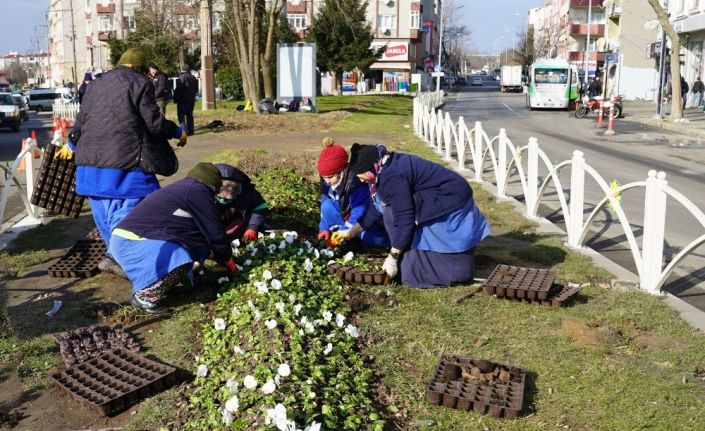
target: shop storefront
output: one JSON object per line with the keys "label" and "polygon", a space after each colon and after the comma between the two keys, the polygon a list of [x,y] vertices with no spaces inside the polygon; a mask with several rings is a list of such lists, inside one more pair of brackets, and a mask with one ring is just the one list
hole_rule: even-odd
{"label": "shop storefront", "polygon": [[372,47],[374,49],[385,48],[382,57],[370,67],[370,73],[368,74],[374,82],[374,86],[370,90],[389,92],[408,92],[412,71],[416,71],[416,62],[411,60],[410,45],[409,41],[388,41],[386,42],[373,42]]}

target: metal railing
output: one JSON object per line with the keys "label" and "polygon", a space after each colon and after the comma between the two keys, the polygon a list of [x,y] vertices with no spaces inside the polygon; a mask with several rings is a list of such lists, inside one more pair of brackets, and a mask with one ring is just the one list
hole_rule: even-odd
{"label": "metal railing", "polygon": [[[539,205],[550,182],[555,187],[566,228],[569,247],[580,248],[584,246],[589,228],[603,208],[608,204],[613,209],[626,238],[635,265],[641,288],[652,294],[659,294],[662,286],[675,268],[686,256],[705,242],[705,234],[696,237],[663,267],[667,198],[672,198],[680,204],[705,228],[705,214],[691,201],[679,192],[668,185],[665,173],[649,170],[646,180],[613,187],[592,167],[586,161],[581,151],[574,151],[571,159],[555,164],[540,147],[536,138],[530,138],[527,145],[518,147],[512,143],[504,129],[500,129],[497,136],[490,139],[478,121],[470,130],[461,115],[455,123],[448,114],[437,108],[442,103],[436,93],[425,93],[413,99],[413,122],[415,133],[447,160],[454,163],[459,170],[466,170],[468,157],[474,176],[474,181],[481,182],[487,180],[485,173],[486,167],[492,174],[498,197],[506,198],[510,177],[517,179],[525,198],[527,218],[537,218]],[[624,192],[641,188],[645,189],[642,245],[641,249],[618,197]],[[602,197],[585,219],[585,184],[586,174],[598,184]],[[568,167],[571,171],[569,187],[564,188],[561,182],[560,171]],[[540,165],[549,173],[544,177],[539,176]]]}

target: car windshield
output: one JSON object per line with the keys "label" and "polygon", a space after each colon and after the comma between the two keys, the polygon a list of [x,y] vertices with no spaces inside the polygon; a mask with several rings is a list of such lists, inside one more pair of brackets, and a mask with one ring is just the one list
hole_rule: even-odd
{"label": "car windshield", "polygon": [[5,95],[0,95],[0,105],[14,105],[14,102],[11,96],[7,94],[3,94]]}
{"label": "car windshield", "polygon": [[536,84],[566,84],[568,80],[568,69],[540,69],[535,69],[534,79]]}
{"label": "car windshield", "polygon": [[13,96],[12,95],[13,99],[18,106],[23,106],[24,104],[23,100],[21,96]]}

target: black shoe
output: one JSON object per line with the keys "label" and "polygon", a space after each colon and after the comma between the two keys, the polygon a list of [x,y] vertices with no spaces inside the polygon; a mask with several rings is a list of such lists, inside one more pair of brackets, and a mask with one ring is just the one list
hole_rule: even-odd
{"label": "black shoe", "polygon": [[120,277],[127,279],[127,277],[124,272],[120,265],[110,256],[107,256],[99,262],[98,267],[101,272],[108,272]]}
{"label": "black shoe", "polygon": [[133,294],[130,303],[136,308],[143,311],[148,314],[155,315],[160,315],[168,313],[169,309],[163,307],[159,307],[155,304],[139,299],[136,295]]}

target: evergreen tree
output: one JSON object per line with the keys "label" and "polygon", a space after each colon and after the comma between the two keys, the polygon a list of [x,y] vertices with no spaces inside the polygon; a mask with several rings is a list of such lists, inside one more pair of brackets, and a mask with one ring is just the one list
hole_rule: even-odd
{"label": "evergreen tree", "polygon": [[357,0],[326,0],[307,32],[307,40],[317,44],[317,57],[318,67],[322,70],[327,70],[336,77],[336,91],[338,87],[338,80],[343,71],[350,71],[357,67],[362,70],[366,69],[382,55],[383,49],[376,50],[370,49],[374,37],[371,24],[367,20],[366,13],[368,2]]}

